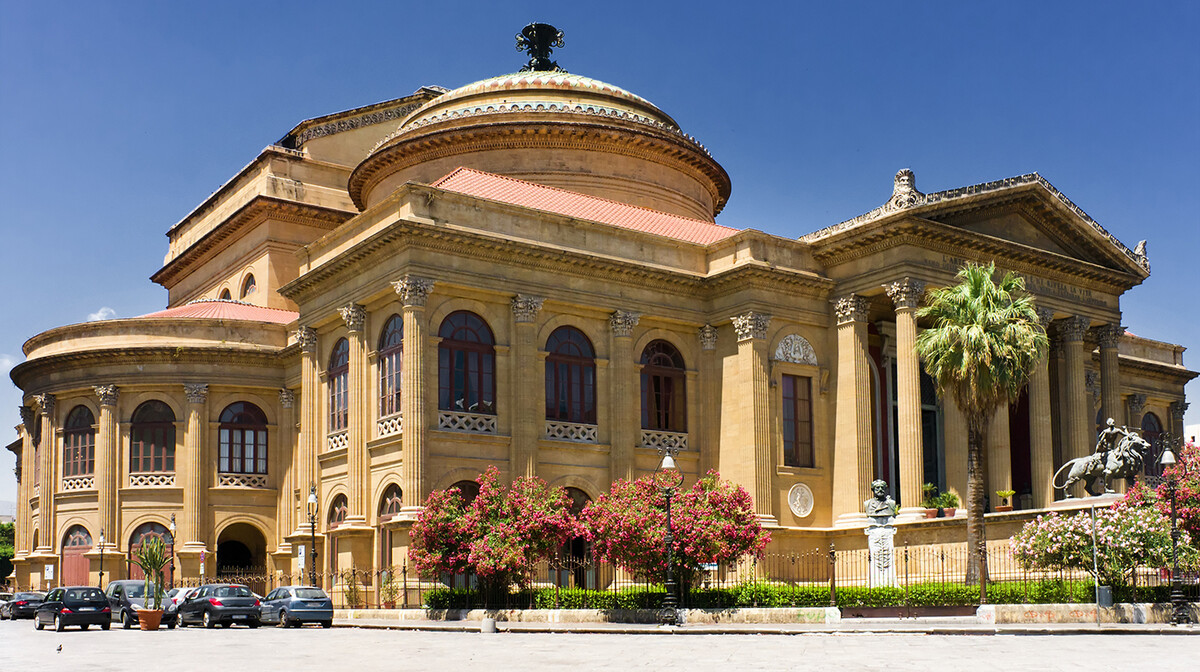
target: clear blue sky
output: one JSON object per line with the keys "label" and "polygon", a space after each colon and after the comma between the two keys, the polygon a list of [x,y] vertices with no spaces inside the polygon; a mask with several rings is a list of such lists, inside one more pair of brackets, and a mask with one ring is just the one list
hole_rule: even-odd
{"label": "clear blue sky", "polygon": [[[733,196],[720,222],[794,237],[867,211],[887,199],[895,170],[910,166],[925,192],[1038,171],[1126,244],[1148,239],[1153,276],[1122,299],[1126,325],[1140,335],[1197,348],[1194,326],[1200,307],[1195,277],[1200,227],[1200,2],[1004,2],[573,3],[515,2],[80,2],[0,3],[0,284],[0,371],[20,361],[23,340],[46,328],[83,321],[105,308],[122,318],[163,308],[166,292],[148,281],[166,253],[165,231],[256,155],[303,119],[408,94],[426,83],[452,87],[517,69],[523,62],[512,36],[532,19],[550,22],[565,30],[567,46],[555,55],[564,68],[622,86],[655,102],[708,147],[733,177]],[[0,426],[16,425],[19,396],[4,375],[0,390]],[[15,500],[11,454],[0,454],[0,500]],[[1186,420],[1200,423],[1200,396]],[[1200,369],[1200,348],[1184,361]],[[0,433],[0,446],[16,436]]]}

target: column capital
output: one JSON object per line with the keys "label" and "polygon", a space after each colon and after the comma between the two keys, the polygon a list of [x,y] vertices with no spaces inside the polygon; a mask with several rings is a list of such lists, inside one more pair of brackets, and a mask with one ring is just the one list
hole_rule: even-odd
{"label": "column capital", "polygon": [[286,388],[281,388],[279,391],[279,397],[281,406],[286,409],[290,409],[294,406],[295,394],[293,390]]}
{"label": "column capital", "polygon": [[698,332],[702,350],[710,351],[716,349],[718,334],[718,330],[713,326],[709,324],[705,324],[699,328]]}
{"label": "column capital", "polygon": [[515,323],[533,323],[541,309],[545,299],[543,298],[518,294],[510,301]]}
{"label": "column capital", "polygon": [[404,307],[424,307],[434,285],[434,280],[406,274],[399,280],[392,283],[394,290],[401,298]]}
{"label": "column capital", "polygon": [[869,300],[864,297],[853,294],[847,295],[833,300],[834,311],[839,325],[852,322],[860,322],[866,320],[869,307]]}
{"label": "column capital", "polygon": [[1064,319],[1058,323],[1058,330],[1063,341],[1068,342],[1081,342],[1084,338],[1090,322],[1089,318],[1082,316],[1075,316]]}
{"label": "column capital", "polygon": [[1131,421],[1136,422],[1138,418],[1145,406],[1147,399],[1147,395],[1140,393],[1133,393],[1128,396],[1127,400]]}
{"label": "column capital", "polygon": [[33,395],[33,399],[41,415],[51,415],[54,410],[56,402],[56,398],[53,394],[47,393]]}
{"label": "column capital", "polygon": [[1101,349],[1108,349],[1117,348],[1120,340],[1123,336],[1125,332],[1125,328],[1119,324],[1105,324],[1092,329]]}
{"label": "column capital", "polygon": [[885,291],[894,304],[897,310],[914,309],[918,307],[925,290],[926,282],[908,277],[906,277],[898,281],[883,285]]}
{"label": "column capital", "polygon": [[349,332],[354,333],[361,333],[364,329],[366,314],[365,308],[361,305],[353,303],[338,309],[339,313],[346,325]]}
{"label": "column capital", "polygon": [[1176,401],[1170,403],[1169,410],[1172,417],[1176,422],[1182,422],[1185,414],[1190,404],[1184,401]]}
{"label": "column capital", "polygon": [[21,419],[27,433],[31,435],[34,434],[36,414],[31,406],[24,405],[20,405],[18,407]]}
{"label": "column capital", "polygon": [[119,390],[117,385],[99,385],[93,387],[94,392],[99,400],[101,406],[116,406],[119,396]]}
{"label": "column capital", "polygon": [[1052,310],[1045,308],[1036,308],[1035,310],[1039,321],[1043,329],[1048,328],[1053,319],[1054,312]]}
{"label": "column capital", "polygon": [[616,310],[611,315],[609,319],[610,327],[615,337],[630,337],[633,331],[640,319],[640,314],[622,310]]}
{"label": "column capital", "polygon": [[184,383],[183,385],[186,399],[189,404],[205,404],[208,394],[208,384],[204,383]]}
{"label": "column capital", "polygon": [[296,339],[302,352],[306,354],[315,354],[317,349],[317,342],[318,340],[316,330],[311,327],[305,326],[301,326],[295,331]]}
{"label": "column capital", "polygon": [[750,340],[760,340],[766,338],[771,316],[766,314],[753,311],[747,311],[732,318],[733,326],[739,342]]}

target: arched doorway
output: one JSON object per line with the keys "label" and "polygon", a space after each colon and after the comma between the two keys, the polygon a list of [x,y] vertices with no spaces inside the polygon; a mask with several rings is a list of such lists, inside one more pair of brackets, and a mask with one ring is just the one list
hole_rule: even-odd
{"label": "arched doorway", "polygon": [[259,594],[263,594],[266,583],[266,553],[267,545],[264,535],[253,525],[246,523],[235,523],[225,528],[218,537],[216,559],[216,575],[218,580],[245,584]]}
{"label": "arched doorway", "polygon": [[[558,558],[559,569],[556,579],[559,585],[591,589],[596,587],[595,567],[593,562],[591,545],[583,535],[570,539],[560,548]],[[566,491],[571,501],[569,510],[572,516],[578,518],[582,510],[591,499],[583,490],[567,486]]]}
{"label": "arched doorway", "polygon": [[1164,447],[1163,426],[1157,415],[1148,411],[1142,418],[1140,425],[1141,435],[1151,447],[1144,459],[1144,475],[1155,477],[1161,476],[1162,468],[1159,462]]}
{"label": "arched doorway", "polygon": [[[173,559],[173,539],[168,528],[156,522],[147,522],[136,528],[130,538],[128,564],[128,578],[138,580],[145,578],[144,571],[132,560],[143,543],[152,538],[160,538],[164,544],[164,552]],[[174,560],[164,568],[164,583],[168,586],[173,585]]]}
{"label": "arched doorway", "polygon": [[89,576],[90,563],[85,554],[91,551],[93,544],[91,536],[87,529],[80,525],[75,525],[68,529],[63,538],[62,544],[60,568],[60,585],[70,586],[75,585],[90,585]]}

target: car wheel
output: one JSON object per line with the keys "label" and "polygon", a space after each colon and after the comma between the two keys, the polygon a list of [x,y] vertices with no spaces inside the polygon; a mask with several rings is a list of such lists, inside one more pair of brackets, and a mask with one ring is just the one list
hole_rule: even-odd
{"label": "car wheel", "polygon": [[89,624],[81,624],[81,630],[83,630],[85,631],[89,629]]}
{"label": "car wheel", "polygon": [[177,614],[175,622],[177,626],[181,628],[185,628],[187,624],[186,623],[182,614]]}
{"label": "car wheel", "polygon": [[34,620],[35,630],[41,631],[44,627],[39,617],[35,613]]}
{"label": "car wheel", "polygon": [[216,624],[211,618],[211,614],[207,611],[204,611],[202,618],[202,623],[205,628],[210,629],[214,628]]}
{"label": "car wheel", "polygon": [[279,627],[286,628],[291,627],[292,623],[290,621],[286,610],[282,610],[279,615]]}
{"label": "car wheel", "polygon": [[123,629],[131,629],[134,624],[134,620],[131,614],[127,611],[122,611],[121,616],[121,621]]}
{"label": "car wheel", "polygon": [[323,621],[320,625],[324,628],[331,628],[332,624],[332,621]]}
{"label": "car wheel", "polygon": [[247,623],[247,624],[249,628],[254,629],[260,627],[261,623],[258,621],[251,621]]}
{"label": "car wheel", "polygon": [[60,615],[55,615],[54,622],[54,627],[56,632],[60,632],[64,631],[65,627],[63,623]]}
{"label": "car wheel", "polygon": [[223,622],[225,623],[221,623],[221,627],[224,628],[229,628],[233,625],[232,624],[231,622]]}
{"label": "car wheel", "polygon": [[169,630],[173,630],[176,627],[177,623],[177,619],[169,619],[167,623],[166,622],[166,626]]}
{"label": "car wheel", "polygon": [[100,626],[103,631],[108,631],[110,628],[110,623],[105,622],[107,623],[102,623]]}

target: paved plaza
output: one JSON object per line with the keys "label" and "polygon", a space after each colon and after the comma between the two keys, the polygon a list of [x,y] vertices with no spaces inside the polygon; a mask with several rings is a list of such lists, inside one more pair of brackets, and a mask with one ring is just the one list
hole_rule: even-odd
{"label": "paved plaza", "polygon": [[922,670],[998,669],[1032,671],[1095,670],[1100,656],[1105,670],[1142,669],[1152,659],[1154,670],[1195,670],[1200,652],[1200,638],[1167,634],[1105,635],[948,635],[859,633],[767,635],[706,635],[432,632],[350,628],[285,630],[275,628],[214,630],[190,629],[158,632],[79,630],[35,632],[30,621],[0,622],[0,647],[6,668],[34,671],[95,670],[125,671],[150,664],[154,670],[346,670],[354,672],[373,670],[596,670]]}

